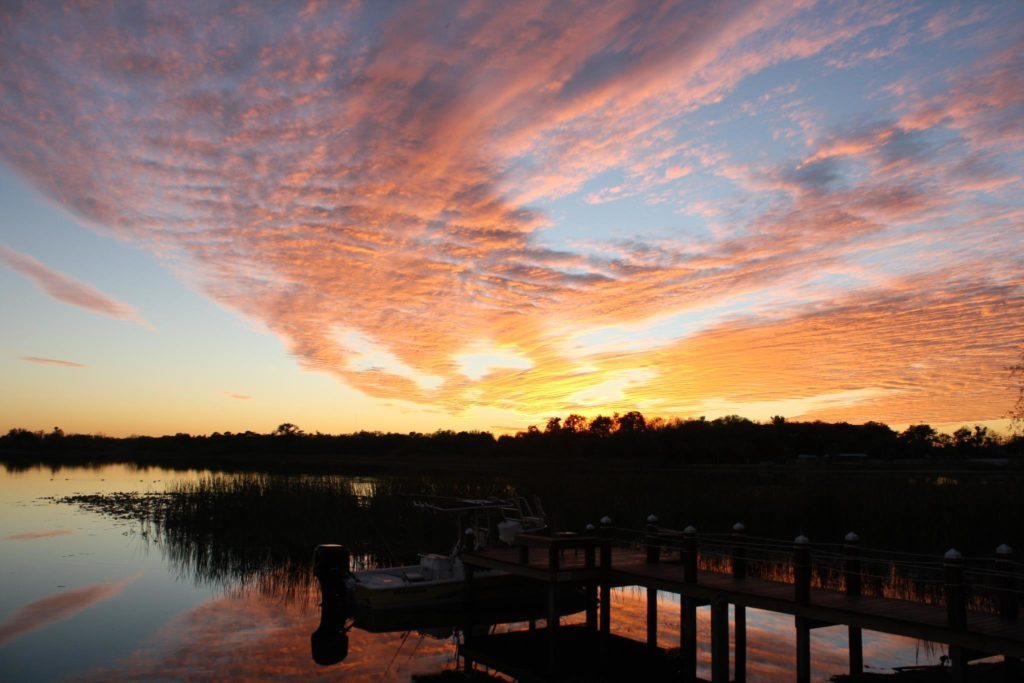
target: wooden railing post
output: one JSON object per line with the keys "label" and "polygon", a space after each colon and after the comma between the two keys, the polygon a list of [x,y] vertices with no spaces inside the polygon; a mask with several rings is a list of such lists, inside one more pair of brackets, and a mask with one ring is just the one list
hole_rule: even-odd
{"label": "wooden railing post", "polygon": [[1000,618],[1010,620],[1017,619],[1019,611],[1019,601],[1016,591],[1016,578],[1013,566],[1013,549],[1005,543],[996,548],[995,570],[999,572],[998,581],[998,601]]}
{"label": "wooden railing post", "polygon": [[861,596],[861,571],[860,548],[860,538],[856,533],[850,532],[844,538],[844,562],[843,569],[846,594],[850,596]]}
{"label": "wooden railing post", "polygon": [[806,536],[800,535],[794,540],[793,555],[794,579],[794,598],[797,604],[805,604],[809,603],[811,577],[810,554],[810,541]]}
{"label": "wooden railing post", "polygon": [[688,526],[683,530],[682,551],[683,577],[684,583],[697,583],[698,571],[698,536],[696,528],[692,526]]}
{"label": "wooden railing post", "polygon": [[[861,593],[860,537],[855,533],[850,531],[844,538],[844,564],[843,569],[846,594],[852,597],[858,597]],[[863,673],[863,646],[862,631],[860,627],[848,626],[848,642],[850,674],[855,676]]]}
{"label": "wooden railing post", "polygon": [[944,555],[944,595],[946,603],[948,623],[952,629],[966,629],[966,610],[964,586],[964,568],[961,554],[955,549],[950,549]]}
{"label": "wooden railing post", "polygon": [[747,572],[747,556],[745,542],[745,526],[741,523],[737,522],[732,528],[733,550],[732,548],[731,568],[733,578],[740,579],[746,578]]}
{"label": "wooden railing post", "polygon": [[[744,605],[734,604],[734,674],[733,678],[735,683],[744,683],[746,679],[746,617]],[[745,526],[738,522],[732,526],[733,543],[732,558],[732,575],[734,579],[745,579],[747,575],[747,554],[745,544]]]}
{"label": "wooden railing post", "polygon": [[657,535],[659,528],[658,523],[659,521],[657,515],[651,514],[646,519],[644,543],[646,550],[646,558],[648,563],[656,563],[660,561],[660,544]]}

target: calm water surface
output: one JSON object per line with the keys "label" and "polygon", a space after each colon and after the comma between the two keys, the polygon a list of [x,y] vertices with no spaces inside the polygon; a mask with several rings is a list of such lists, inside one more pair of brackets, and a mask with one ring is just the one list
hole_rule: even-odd
{"label": "calm water surface", "polygon": [[[0,681],[105,680],[144,678],[204,680],[248,679],[305,680],[321,677],[369,680],[407,681],[416,673],[434,673],[455,667],[455,641],[416,633],[367,634],[356,629],[350,633],[350,653],[344,664],[320,668],[310,658],[309,637],[319,622],[317,592],[229,580],[213,581],[182,570],[182,565],[169,560],[162,544],[133,521],[118,520],[52,500],[66,495],[120,492],[160,492],[173,480],[196,478],[205,473],[111,466],[93,469],[75,468],[0,472]],[[750,609],[748,613],[749,679],[753,681],[788,681],[794,678],[794,626],[791,618]],[[937,662],[944,649],[908,639],[864,632],[865,664],[875,670]],[[846,627],[816,629],[811,637],[815,681],[846,670]],[[613,631],[643,641],[646,627],[646,592],[626,587],[613,594]],[[678,647],[679,607],[674,595],[660,595],[659,645]],[[703,676],[709,676],[709,616],[702,608],[699,626]],[[582,621],[580,616],[565,618],[566,623]]]}

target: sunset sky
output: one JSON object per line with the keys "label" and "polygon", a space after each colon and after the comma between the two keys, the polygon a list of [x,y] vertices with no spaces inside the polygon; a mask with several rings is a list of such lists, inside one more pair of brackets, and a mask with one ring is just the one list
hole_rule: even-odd
{"label": "sunset sky", "polygon": [[3,2],[0,15],[0,430],[19,427],[114,434],[269,430],[288,420],[309,431],[476,429],[509,432],[557,415],[639,411],[668,418],[726,415],[944,425],[984,422],[998,426],[1016,398],[1006,368],[1019,359],[1024,329],[1024,8],[1022,2],[555,2],[68,2]]}

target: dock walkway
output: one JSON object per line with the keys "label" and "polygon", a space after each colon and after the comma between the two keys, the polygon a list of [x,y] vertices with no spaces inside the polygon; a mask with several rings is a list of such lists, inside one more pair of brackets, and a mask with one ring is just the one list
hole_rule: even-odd
{"label": "dock walkway", "polygon": [[[680,532],[650,526],[640,540],[625,547],[614,544],[608,535],[520,535],[516,547],[482,550],[464,555],[468,589],[471,594],[473,568],[496,569],[544,582],[549,586],[551,614],[556,614],[556,586],[577,585],[587,594],[587,626],[599,643],[608,643],[611,604],[608,591],[617,586],[637,586],[648,589],[648,645],[656,650],[657,590],[680,595],[680,631],[682,680],[696,680],[696,607],[711,605],[712,682],[745,681],[746,642],[745,608],[757,608],[795,617],[797,681],[810,681],[810,629],[841,624],[850,628],[850,673],[863,672],[862,629],[948,644],[954,680],[963,680],[969,660],[1001,654],[1006,662],[1007,680],[1019,681],[1019,658],[1024,657],[1024,622],[1018,618],[1017,566],[1007,554],[996,558],[994,568],[983,572],[991,600],[988,612],[974,609],[978,603],[967,598],[982,591],[978,586],[965,586],[965,571],[959,554],[951,550],[944,559],[940,599],[931,603],[863,594],[861,559],[855,535],[848,536],[845,556],[840,566],[842,580],[827,588],[816,576],[809,542],[801,536],[791,544],[789,565],[776,573],[786,580],[772,580],[750,575],[749,566],[759,560],[753,550],[764,545],[744,543],[739,532],[723,558],[721,543],[714,561],[706,561],[693,528]],[[549,669],[561,669],[557,618],[549,620]],[[729,653],[729,605],[734,605],[735,655],[730,668]]]}

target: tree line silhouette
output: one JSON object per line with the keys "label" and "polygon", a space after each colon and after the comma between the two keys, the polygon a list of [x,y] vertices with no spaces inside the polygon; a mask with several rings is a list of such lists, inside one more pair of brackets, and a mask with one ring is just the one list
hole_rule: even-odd
{"label": "tree line silhouette", "polygon": [[965,426],[948,435],[925,424],[911,425],[900,433],[877,421],[861,424],[790,421],[780,415],[761,423],[734,415],[713,419],[649,419],[637,410],[613,415],[550,417],[543,426],[531,426],[523,432],[496,437],[489,432],[440,430],[433,433],[392,433],[363,431],[349,434],[306,433],[295,424],[285,422],[268,434],[252,432],[218,432],[208,435],[131,436],[122,438],[84,434],[67,434],[57,427],[48,432],[14,428],[0,438],[0,460],[7,462],[128,462],[195,467],[221,466],[254,469],[266,467],[324,467],[409,461],[470,462],[493,458],[551,463],[563,460],[638,460],[670,466],[729,464],[733,465],[782,464],[794,462],[923,461],[975,461],[1007,458],[1013,464],[1024,463],[1024,435],[1002,436],[982,425]]}

